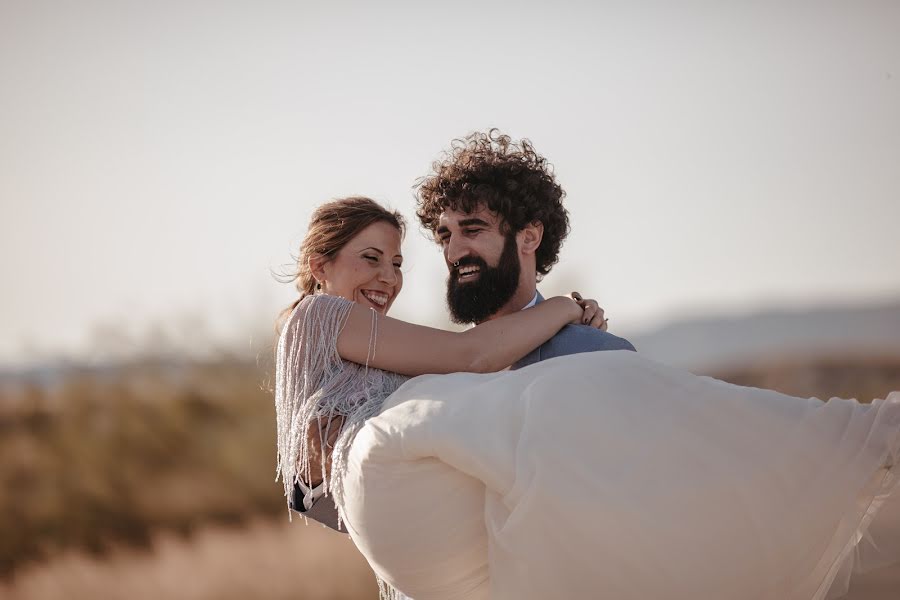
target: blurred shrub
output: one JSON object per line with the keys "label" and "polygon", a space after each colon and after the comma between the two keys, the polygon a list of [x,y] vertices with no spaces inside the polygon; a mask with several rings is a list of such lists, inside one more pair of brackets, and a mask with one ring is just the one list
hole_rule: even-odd
{"label": "blurred shrub", "polygon": [[735,384],[775,390],[786,394],[803,397],[815,397],[825,400],[833,397],[854,398],[864,403],[877,398],[884,398],[892,391],[900,391],[900,357],[885,356],[881,357],[826,357],[815,359],[770,361],[727,369],[714,373],[715,377]]}
{"label": "blurred shrub", "polygon": [[261,372],[253,364],[228,360],[205,364],[181,364],[148,362],[101,370],[71,370],[50,383],[24,380],[19,386],[5,386],[0,405],[0,576],[8,575],[24,561],[47,558],[66,548],[80,548],[101,554],[112,542],[148,544],[152,533],[160,529],[187,533],[202,523],[241,523],[251,516],[285,511],[280,485],[274,482],[274,413],[271,394],[263,389]]}

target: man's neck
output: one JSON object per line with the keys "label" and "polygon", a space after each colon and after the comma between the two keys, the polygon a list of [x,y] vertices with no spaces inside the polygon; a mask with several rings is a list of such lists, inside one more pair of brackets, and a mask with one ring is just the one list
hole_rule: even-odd
{"label": "man's neck", "polygon": [[515,313],[521,310],[526,306],[534,299],[536,292],[536,283],[533,279],[530,285],[520,285],[507,303],[502,306],[499,310],[482,321],[487,321],[509,314]]}

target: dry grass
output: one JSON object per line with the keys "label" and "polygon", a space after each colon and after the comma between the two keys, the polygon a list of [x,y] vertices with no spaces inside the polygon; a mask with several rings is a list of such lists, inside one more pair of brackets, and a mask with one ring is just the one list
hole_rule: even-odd
{"label": "dry grass", "polygon": [[274,482],[274,413],[271,395],[261,387],[263,378],[253,364],[225,361],[219,363],[175,366],[151,362],[104,371],[74,371],[51,383],[28,382],[4,389],[0,404],[0,574],[7,575],[28,561],[45,560],[72,548],[100,554],[112,543],[146,545],[155,531],[173,531],[185,534],[208,522],[238,524],[255,515],[285,514],[280,485]]}
{"label": "dry grass", "polygon": [[0,597],[10,600],[57,600],[115,598],[128,598],[132,600],[155,600],[163,598],[176,598],[180,600],[244,600],[248,599],[289,600],[373,600],[378,597],[374,576],[347,537],[315,525],[306,526],[301,519],[295,519],[293,525],[286,522],[256,521],[242,529],[214,527],[202,530],[190,539],[170,534],[156,537],[152,552],[123,548],[101,559],[78,552],[66,553],[44,566],[35,565],[21,570],[12,584],[0,584]]}
{"label": "dry grass", "polygon": [[741,385],[770,389],[794,396],[827,399],[834,397],[845,398],[855,398],[862,402],[868,402],[876,398],[885,398],[889,392],[900,390],[900,357],[892,356],[872,357],[824,357],[816,359],[767,361],[752,365],[723,370],[714,374],[717,378]]}

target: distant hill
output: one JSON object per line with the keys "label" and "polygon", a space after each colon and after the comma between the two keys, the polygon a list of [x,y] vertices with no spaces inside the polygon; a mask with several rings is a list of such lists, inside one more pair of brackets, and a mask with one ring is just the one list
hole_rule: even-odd
{"label": "distant hill", "polygon": [[629,336],[639,352],[664,363],[702,373],[719,372],[724,369],[788,360],[794,361],[825,357],[900,356],[900,301],[891,304],[869,307],[833,307],[796,311],[775,310],[739,317],[720,317],[677,322],[648,333]]}

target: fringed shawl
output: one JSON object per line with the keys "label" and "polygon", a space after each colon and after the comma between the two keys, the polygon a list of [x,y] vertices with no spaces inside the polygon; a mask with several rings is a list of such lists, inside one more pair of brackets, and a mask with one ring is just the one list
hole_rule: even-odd
{"label": "fringed shawl", "polygon": [[325,494],[332,494],[338,510],[339,524],[343,519],[343,493],[342,480],[348,451],[357,433],[367,419],[379,413],[385,399],[409,378],[367,366],[376,353],[377,313],[372,310],[372,324],[366,366],[342,360],[337,351],[337,340],[345,324],[353,302],[339,297],[320,294],[306,297],[296,307],[284,325],[277,345],[275,403],[277,426],[277,474],[282,480],[286,498],[290,499],[296,481],[312,482],[308,431],[318,431],[320,447],[324,449],[332,427],[343,421],[342,429],[332,449],[330,478],[326,472],[326,456],[324,452],[320,474],[325,486]]}

